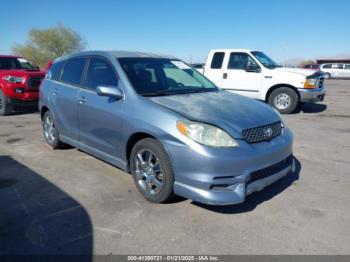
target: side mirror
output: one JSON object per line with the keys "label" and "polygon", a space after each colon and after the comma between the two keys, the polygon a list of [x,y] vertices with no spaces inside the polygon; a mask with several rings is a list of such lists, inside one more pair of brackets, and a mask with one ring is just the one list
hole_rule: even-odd
{"label": "side mirror", "polygon": [[251,72],[260,73],[260,66],[258,64],[251,62],[253,61],[248,61],[247,63],[246,70],[247,72]]}
{"label": "side mirror", "polygon": [[98,86],[96,90],[97,94],[100,96],[113,97],[117,99],[121,99],[124,97],[124,93],[123,92],[120,88],[121,87],[113,86]]}

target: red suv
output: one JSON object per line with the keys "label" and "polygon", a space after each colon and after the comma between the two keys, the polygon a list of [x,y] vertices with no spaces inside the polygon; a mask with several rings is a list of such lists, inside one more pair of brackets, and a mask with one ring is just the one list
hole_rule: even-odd
{"label": "red suv", "polygon": [[38,104],[39,91],[39,87],[42,80],[45,76],[45,72],[42,71],[27,60],[21,57],[5,55],[0,55],[0,115],[6,115],[12,112],[13,108],[16,106],[20,107],[27,106],[34,106]]}

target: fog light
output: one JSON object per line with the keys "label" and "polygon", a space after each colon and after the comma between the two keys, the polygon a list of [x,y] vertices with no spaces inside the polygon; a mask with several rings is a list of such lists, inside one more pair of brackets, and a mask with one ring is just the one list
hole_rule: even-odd
{"label": "fog light", "polygon": [[19,93],[20,94],[25,92],[26,91],[22,88],[15,88],[15,93]]}

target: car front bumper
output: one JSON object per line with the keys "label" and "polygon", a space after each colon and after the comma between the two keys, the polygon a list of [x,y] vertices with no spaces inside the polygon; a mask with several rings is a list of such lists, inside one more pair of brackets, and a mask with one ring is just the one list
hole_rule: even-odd
{"label": "car front bumper", "polygon": [[312,103],[316,102],[323,101],[326,93],[325,88],[321,88],[309,89],[300,88],[298,89],[300,96],[300,102],[308,102]]}
{"label": "car front bumper", "polygon": [[[247,143],[243,140],[236,140],[241,146],[234,148],[211,148],[197,145],[194,149],[188,146],[181,146],[168,144],[166,147],[172,162],[175,176],[174,192],[179,195],[202,203],[214,205],[227,205],[236,204],[244,202],[246,196],[262,189],[291,172],[295,166],[292,154],[292,134],[288,129],[284,129],[281,135],[269,141],[252,144]],[[291,160],[287,163],[287,159]]]}

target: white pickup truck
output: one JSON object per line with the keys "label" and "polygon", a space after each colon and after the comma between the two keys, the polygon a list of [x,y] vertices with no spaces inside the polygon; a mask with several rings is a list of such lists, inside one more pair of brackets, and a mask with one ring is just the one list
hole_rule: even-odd
{"label": "white pickup truck", "polygon": [[210,51],[203,69],[196,69],[207,77],[219,87],[248,97],[265,101],[282,113],[286,114],[291,113],[299,106],[306,102],[312,102],[323,101],[325,96],[324,75],[321,71],[316,72],[312,70],[292,68],[282,68],[265,54],[263,52],[244,49],[219,49]]}

